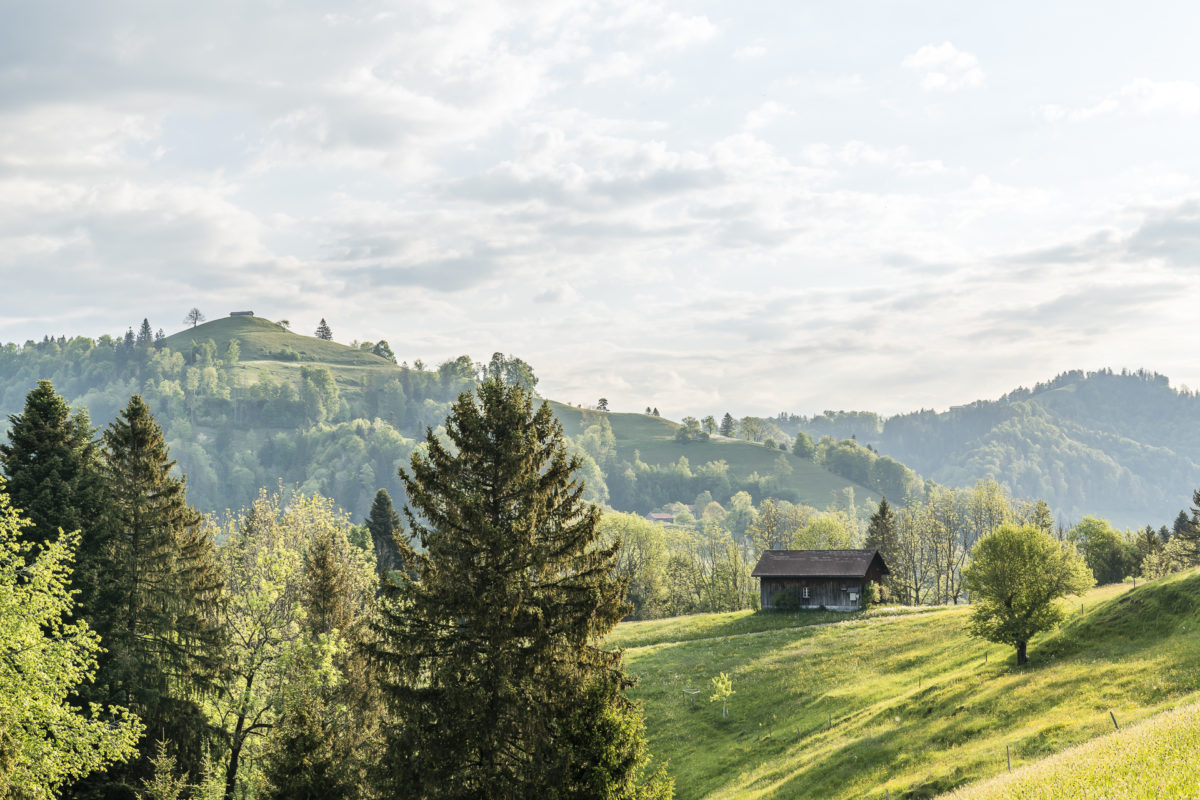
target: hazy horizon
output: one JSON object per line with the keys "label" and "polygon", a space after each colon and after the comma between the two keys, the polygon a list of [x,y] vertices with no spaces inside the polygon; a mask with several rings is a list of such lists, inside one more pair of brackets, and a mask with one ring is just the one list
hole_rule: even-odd
{"label": "hazy horizon", "polygon": [[402,361],[512,353],[534,365],[546,397],[588,406],[604,395],[615,411],[657,406],[665,416],[869,410],[887,414],[985,400],[1073,369],[1144,368],[1168,375],[1175,386],[1200,384],[1189,328],[1200,277],[1200,160],[1193,143],[1200,114],[1200,72],[1189,41],[1200,11],[1182,4],[970,7],[950,3],[850,4],[806,9],[787,4],[601,2],[341,4],[333,14],[316,4],[222,3],[173,7],[134,3],[7,5],[0,41],[0,266],[7,291],[0,341],[122,332],[145,317],[171,334],[194,305],[212,320],[244,308],[309,335],[324,316],[338,341],[386,338]]}

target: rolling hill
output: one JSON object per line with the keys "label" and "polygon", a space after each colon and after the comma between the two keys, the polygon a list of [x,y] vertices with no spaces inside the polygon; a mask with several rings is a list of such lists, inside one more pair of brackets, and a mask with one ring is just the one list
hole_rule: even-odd
{"label": "rolling hill", "polygon": [[[205,512],[245,505],[259,489],[282,482],[330,496],[355,516],[365,514],[377,488],[386,488],[397,498],[403,493],[396,475],[428,428],[440,426],[457,394],[474,386],[481,366],[465,357],[421,370],[398,365],[365,349],[297,334],[264,318],[242,316],[219,318],[168,336],[158,347],[140,347],[107,337],[45,340],[0,348],[0,415],[20,412],[25,396],[40,378],[49,378],[73,406],[87,408],[94,424],[107,424],[134,393],[142,393],[166,431],[173,455],[189,478],[189,499]],[[691,502],[700,491],[690,484],[711,485],[719,501],[742,488],[752,491],[756,502],[773,493],[821,507],[844,502],[849,489],[859,504],[875,493],[810,463],[757,443],[717,438],[708,442],[678,442],[674,436],[680,425],[645,414],[605,414],[615,438],[615,456],[588,472],[595,499],[608,499],[621,510],[645,511],[666,501]],[[696,477],[680,482],[675,475],[642,474],[640,491],[609,494],[604,483],[622,479],[637,454],[641,465],[674,469],[684,457],[696,469],[709,462],[724,462],[727,473],[712,480]],[[569,437],[583,434],[584,411],[551,402]]]}
{"label": "rolling hill", "polygon": [[258,317],[240,316],[219,318],[176,333],[166,338],[161,345],[174,351],[188,353],[195,346],[209,340],[213,341],[219,353],[225,353],[231,340],[238,340],[241,362],[302,362],[336,366],[375,367],[381,369],[399,369],[387,360],[368,351],[315,337],[299,335],[276,323]]}
{"label": "rolling hill", "polygon": [[[597,415],[602,414],[610,425],[615,441],[617,462],[632,462],[635,458],[652,465],[672,465],[683,456],[693,468],[708,462],[725,461],[733,475],[744,478],[755,473],[775,478],[776,491],[787,492],[793,500],[821,508],[842,503],[846,488],[853,490],[855,501],[878,500],[878,492],[836,475],[812,462],[763,444],[718,436],[702,441],[679,442],[676,437],[680,424],[649,414],[588,411],[551,401],[551,407],[569,435],[584,428]],[[676,497],[671,500],[690,501],[692,497]]]}
{"label": "rolling hill", "polygon": [[971,485],[980,479],[995,478],[1017,497],[1046,499],[1063,522],[1077,521],[1085,514],[1104,516],[1120,526],[1169,525],[1200,484],[1200,395],[1190,390],[1173,388],[1166,377],[1152,372],[1099,370],[1094,372],[1071,371],[1031,388],[1019,388],[996,400],[981,400],[940,412],[926,410],[886,417],[867,412],[828,411],[810,419],[792,416],[777,422],[790,432],[801,428],[813,436],[856,437],[858,441],[898,460],[925,476],[950,487]]}
{"label": "rolling hill", "polygon": [[[1074,612],[1062,630],[1034,639],[1027,668],[1016,669],[1011,650],[972,639],[966,633],[967,607],[945,607],[912,614],[845,616],[831,625],[826,618],[745,612],[620,624],[609,641],[625,648],[626,665],[640,680],[630,695],[644,703],[652,751],[675,775],[679,800],[706,798],[884,798],[927,798],[1006,771],[1006,746],[1017,768],[1111,732],[1110,710],[1124,726],[1196,699],[1200,690],[1200,571],[1194,570],[1129,589],[1128,584],[1103,587],[1069,604]],[[722,720],[719,705],[708,703],[712,678],[724,671],[733,681],[729,720]]]}

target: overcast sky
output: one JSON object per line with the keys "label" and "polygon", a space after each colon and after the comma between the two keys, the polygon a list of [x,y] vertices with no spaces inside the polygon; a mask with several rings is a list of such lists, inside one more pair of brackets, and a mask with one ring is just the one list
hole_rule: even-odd
{"label": "overcast sky", "polygon": [[605,395],[617,411],[657,406],[668,416],[857,408],[894,412],[988,398],[1072,368],[1145,367],[1200,386],[1196,312],[1200,305],[1200,7],[1193,3],[731,2],[284,2],[0,2],[0,341],[54,334],[118,334],[144,317],[173,333],[194,304],[211,318],[245,308],[309,334],[325,316],[339,341],[386,338],[404,361],[509,352],[533,363],[547,397],[588,404]]}

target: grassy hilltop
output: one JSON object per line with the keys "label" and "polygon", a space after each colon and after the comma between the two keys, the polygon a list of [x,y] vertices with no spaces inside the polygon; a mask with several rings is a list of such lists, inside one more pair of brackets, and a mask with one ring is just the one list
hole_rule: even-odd
{"label": "grassy hilltop", "polygon": [[[181,359],[154,348],[130,351],[82,337],[0,349],[0,436],[8,414],[18,413],[38,378],[49,378],[72,405],[89,409],[94,424],[105,425],[136,391],[144,395],[164,429],[182,471],[189,475],[189,497],[206,512],[246,504],[259,488],[281,481],[330,496],[354,515],[365,514],[376,489],[382,486],[400,498],[396,467],[405,462],[428,426],[438,427],[458,393],[473,386],[477,375],[470,358],[420,370],[399,366],[367,350],[296,333],[264,318],[241,316],[219,318],[169,335],[161,344]],[[772,492],[822,508],[844,502],[849,488],[859,504],[876,494],[819,466],[760,444],[717,437],[708,442],[678,442],[675,437],[679,424],[644,414],[604,413],[611,426],[617,452],[590,478],[608,480],[638,453],[644,463],[666,469],[686,456],[694,469],[710,461],[725,461],[729,467],[728,495],[747,486],[758,503]],[[674,476],[642,475],[637,496],[610,497],[622,510],[643,511],[667,501],[691,502],[701,490],[669,484]],[[569,437],[583,434],[584,410],[551,402]],[[238,342],[237,359],[229,358],[232,341]],[[313,370],[309,386],[302,377],[304,369]]]}
{"label": "grassy hilltop", "polygon": [[[671,766],[680,798],[884,798],[926,798],[1006,771],[1005,746],[1010,746],[1015,768],[1111,732],[1110,709],[1124,726],[1169,709],[1200,692],[1200,571],[1195,570],[1136,587],[1110,586],[1094,590],[1082,601],[1065,601],[1073,612],[1064,628],[1033,641],[1028,668],[1015,669],[1012,650],[972,639],[965,633],[969,609],[949,607],[911,614],[841,616],[838,624],[818,625],[829,618],[735,613],[620,625],[610,641],[626,648],[627,668],[641,679],[631,695],[644,703],[653,753]],[[712,678],[723,671],[733,679],[729,721],[722,721],[719,704],[708,703]],[[700,690],[693,703],[683,690]]]}

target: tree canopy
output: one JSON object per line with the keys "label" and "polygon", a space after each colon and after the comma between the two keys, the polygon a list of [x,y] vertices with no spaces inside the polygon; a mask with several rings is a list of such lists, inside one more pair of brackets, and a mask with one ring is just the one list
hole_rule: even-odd
{"label": "tree canopy", "polygon": [[1070,545],[1065,545],[1037,527],[1005,525],[980,540],[972,550],[970,563],[964,571],[964,576],[973,601],[970,628],[973,635],[990,641],[1015,647],[1018,666],[1027,663],[1027,643],[1037,634],[1051,629],[1061,622],[1064,611],[1054,602],[1063,596],[1081,593],[1093,585],[1094,580],[1086,565]]}
{"label": "tree canopy", "polygon": [[624,584],[616,575],[617,545],[597,542],[598,510],[582,501],[583,485],[572,477],[579,463],[568,455],[560,426],[544,402],[535,412],[527,389],[494,376],[480,387],[476,396],[460,395],[447,422],[445,443],[431,432],[402,477],[409,497],[406,515],[419,547],[402,542],[403,579],[383,603],[377,654],[386,670],[385,688],[392,717],[385,761],[388,786],[421,797],[669,798],[672,786],[660,775],[643,778],[647,756],[641,712],[621,692],[632,683],[622,671],[619,653],[602,649],[599,641],[625,613]]}

